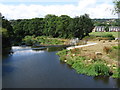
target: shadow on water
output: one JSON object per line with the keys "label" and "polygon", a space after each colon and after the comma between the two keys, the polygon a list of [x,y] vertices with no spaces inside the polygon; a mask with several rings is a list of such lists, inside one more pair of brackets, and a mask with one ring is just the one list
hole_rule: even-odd
{"label": "shadow on water", "polygon": [[105,84],[108,84],[109,82],[109,77],[105,76],[96,76],[92,78],[96,81],[101,81]]}
{"label": "shadow on water", "polygon": [[98,82],[101,81],[105,84],[107,85],[107,84],[111,83],[111,85],[115,88],[120,87],[120,78],[115,78],[117,79],[107,76],[97,76],[93,77],[94,80]]}
{"label": "shadow on water", "polygon": [[116,79],[116,87],[120,87],[120,78],[118,79]]}

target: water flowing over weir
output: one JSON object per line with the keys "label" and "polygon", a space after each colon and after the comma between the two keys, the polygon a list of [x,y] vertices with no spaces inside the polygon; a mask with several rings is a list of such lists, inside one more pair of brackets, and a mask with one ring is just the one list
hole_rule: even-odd
{"label": "water flowing over weir", "polygon": [[113,88],[120,87],[120,80],[118,79],[114,79],[110,77],[94,77],[78,74],[77,74],[75,70],[71,68],[66,64],[60,61],[58,56],[55,54],[63,47],[52,47],[44,49],[41,47],[34,48],[34,49],[30,47],[22,47],[16,46],[18,47],[12,47],[14,53],[4,58],[2,64],[2,78],[3,80],[2,84],[3,88]]}

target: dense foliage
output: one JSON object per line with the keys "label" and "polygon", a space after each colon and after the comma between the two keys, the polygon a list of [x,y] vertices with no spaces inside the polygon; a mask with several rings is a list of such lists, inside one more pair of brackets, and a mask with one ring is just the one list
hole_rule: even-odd
{"label": "dense foliage", "polygon": [[91,20],[87,14],[79,16],[79,17],[72,18],[67,15],[62,15],[58,17],[59,16],[49,14],[44,17],[46,18],[41,18],[25,19],[11,20],[10,23],[11,21],[14,30],[15,38],[15,42],[22,41],[23,38],[28,35],[30,36],[34,35],[35,36],[49,36],[53,37],[68,38],[72,38],[77,37],[81,39],[82,38],[90,33],[94,27],[92,20]]}
{"label": "dense foliage", "polygon": [[32,36],[24,36],[26,37],[22,39],[24,40],[22,40],[24,44],[29,45],[63,45],[64,43],[64,41],[54,38],[52,38],[44,36],[36,36],[38,37]]}
{"label": "dense foliage", "polygon": [[120,13],[120,1],[119,0],[115,0],[114,2],[115,6],[115,9],[116,13]]}
{"label": "dense foliage", "polygon": [[2,51],[3,55],[5,53],[9,53],[10,48],[12,44],[13,36],[13,29],[10,22],[6,19],[0,14],[0,20],[3,20],[1,21],[2,25],[0,27],[1,28],[0,33],[0,38],[2,35],[2,49],[3,47]]}

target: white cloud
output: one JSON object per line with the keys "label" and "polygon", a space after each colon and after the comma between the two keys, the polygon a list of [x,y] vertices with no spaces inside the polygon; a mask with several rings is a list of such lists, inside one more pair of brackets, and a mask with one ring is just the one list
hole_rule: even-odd
{"label": "white cloud", "polygon": [[114,8],[113,4],[111,4],[107,2],[104,3],[105,0],[104,1],[102,0],[102,3],[100,4],[99,5],[98,0],[80,0],[78,3],[78,5],[71,4],[61,5],[31,5],[33,4],[29,5],[24,4],[14,5],[0,4],[0,12],[2,12],[2,13],[6,18],[11,19],[27,18],[42,17],[43,17],[48,14],[54,14],[59,16],[63,14],[64,14],[68,15],[72,17],[79,16],[82,14],[86,14],[85,13],[89,14],[91,18],[117,18],[117,15],[113,15],[111,10],[110,12],[110,9],[114,10],[112,9]]}

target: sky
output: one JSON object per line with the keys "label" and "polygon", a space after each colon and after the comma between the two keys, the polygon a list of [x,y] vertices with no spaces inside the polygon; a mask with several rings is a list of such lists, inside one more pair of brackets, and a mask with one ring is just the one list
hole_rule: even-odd
{"label": "sky", "polygon": [[0,0],[0,11],[5,18],[10,19],[29,19],[38,17],[42,18],[46,15],[49,14],[53,14],[58,16],[63,15],[68,15],[73,18],[73,17],[83,15],[86,13],[87,14],[89,14],[90,18],[94,19],[95,18],[118,18],[117,14],[114,15],[112,12],[114,9],[114,7],[113,0]]}

